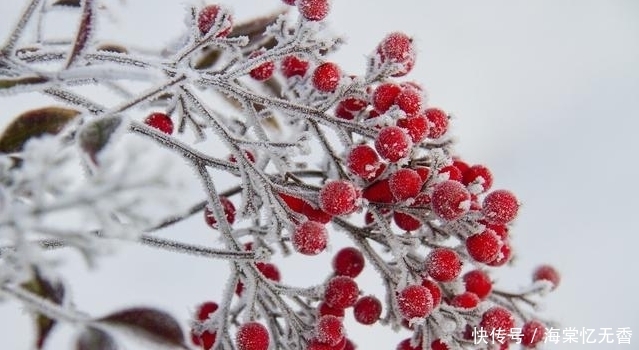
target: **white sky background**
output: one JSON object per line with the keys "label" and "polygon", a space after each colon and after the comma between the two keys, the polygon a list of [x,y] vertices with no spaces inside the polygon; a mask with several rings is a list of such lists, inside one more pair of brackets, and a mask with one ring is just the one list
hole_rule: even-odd
{"label": "white sky background", "polygon": [[[531,270],[539,263],[551,262],[562,272],[562,286],[547,297],[547,312],[565,327],[607,328],[632,327],[631,345],[555,345],[547,349],[579,348],[596,349],[635,348],[639,341],[639,305],[636,300],[638,265],[636,256],[639,165],[636,161],[639,108],[639,3],[635,1],[546,1],[376,1],[335,1],[329,20],[333,32],[345,34],[349,42],[333,59],[349,72],[362,73],[365,57],[387,32],[398,30],[414,35],[420,53],[411,77],[427,88],[431,105],[442,107],[456,116],[453,132],[458,138],[458,153],[469,161],[490,166],[495,176],[495,187],[512,189],[524,204],[513,232],[518,264],[500,277],[502,283],[515,287],[529,282]],[[104,259],[98,272],[87,272],[75,255],[64,270],[72,280],[72,291],[78,307],[98,315],[122,307],[140,304],[161,306],[185,321],[194,305],[210,298],[218,300],[227,270],[225,264],[210,264],[203,259],[176,256],[147,249],[125,248],[119,256]],[[180,1],[128,1],[126,9],[113,0],[115,12],[123,16],[113,35],[144,46],[156,46],[173,37],[182,24]],[[0,349],[28,349],[32,340],[30,319],[22,312],[18,304],[0,303]],[[284,280],[291,283],[318,283],[328,273],[330,252],[316,258],[298,259],[282,267]],[[349,323],[348,334],[364,349],[392,349],[409,334],[385,334]],[[279,0],[228,1],[239,20],[280,6]],[[0,40],[4,40],[21,7],[20,1],[0,0]],[[0,98],[2,124],[30,105]],[[185,230],[204,230],[199,216],[166,235],[197,235]],[[370,270],[357,280],[368,293],[376,291],[376,275]],[[70,348],[68,332],[53,338],[50,349]],[[332,243],[338,248],[342,242],[336,238]],[[206,242],[206,235],[199,233],[202,244]]]}

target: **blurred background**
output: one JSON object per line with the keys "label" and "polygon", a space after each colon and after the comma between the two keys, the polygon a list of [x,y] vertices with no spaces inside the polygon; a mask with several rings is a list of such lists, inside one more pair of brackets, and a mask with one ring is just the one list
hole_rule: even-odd
{"label": "blurred background", "polygon": [[[563,328],[592,329],[630,327],[633,332],[639,331],[639,304],[636,297],[639,263],[635,255],[639,242],[637,224],[639,166],[637,162],[639,122],[639,2],[633,0],[583,1],[554,0],[416,1],[407,0],[381,1],[335,1],[329,18],[330,30],[347,38],[347,44],[331,58],[350,73],[363,73],[366,56],[389,31],[402,31],[414,36],[419,50],[417,64],[408,78],[422,83],[428,93],[429,103],[454,114],[452,133],[458,138],[457,153],[471,163],[484,163],[494,172],[496,188],[508,188],[524,203],[512,232],[517,264],[497,276],[502,284],[515,288],[529,284],[532,269],[540,263],[553,263],[562,273],[561,287],[547,296],[545,316],[558,320]],[[71,291],[78,308],[99,315],[128,305],[157,305],[186,322],[197,302],[219,298],[228,269],[226,264],[209,264],[200,258],[178,256],[138,247],[124,247],[117,255],[103,260],[97,271],[88,271],[79,256],[60,253],[67,263],[63,270],[71,281]],[[180,32],[184,22],[182,1],[104,1],[113,19],[100,23],[105,37],[150,48],[161,46]],[[0,302],[0,341],[2,349],[30,349],[33,329],[30,318],[17,303]],[[283,279],[296,284],[315,283],[329,271],[332,252],[312,258],[287,260],[281,264]],[[364,327],[348,321],[348,335],[363,349],[392,349],[409,333],[395,334],[378,327]],[[237,21],[280,8],[280,0],[256,1],[240,0],[226,2],[233,8]],[[24,1],[0,0],[0,40],[4,40],[24,5]],[[162,234],[168,237],[190,236],[185,240],[207,243],[200,216]],[[1,124],[34,104],[28,97],[8,98],[0,96]],[[604,344],[548,344],[545,349],[581,348],[594,349],[637,348],[639,334],[634,333],[630,345]],[[51,339],[50,349],[71,349],[71,327],[62,327]],[[369,294],[378,290],[376,273],[367,270],[358,280]],[[335,238],[333,252],[346,242]],[[143,349],[147,346],[133,343],[129,349]],[[58,24],[48,23],[53,31]]]}

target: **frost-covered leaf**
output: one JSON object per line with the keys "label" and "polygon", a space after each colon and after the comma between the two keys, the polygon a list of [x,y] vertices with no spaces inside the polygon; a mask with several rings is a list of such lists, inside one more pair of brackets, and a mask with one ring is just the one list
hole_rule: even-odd
{"label": "frost-covered leaf", "polygon": [[29,139],[47,134],[56,134],[80,113],[76,110],[67,108],[55,107],[47,107],[28,111],[15,118],[13,122],[9,124],[3,133],[0,137],[0,152],[5,153],[17,152],[22,150],[24,145]]}
{"label": "frost-covered leaf", "polygon": [[88,42],[94,26],[95,25],[94,16],[94,0],[84,0],[84,5],[82,14],[79,25],[78,30],[72,51],[68,58],[67,67],[71,66],[81,54],[84,50]]}
{"label": "frost-covered leaf", "polygon": [[[34,268],[34,275],[33,279],[23,284],[22,288],[45,299],[49,300],[57,304],[61,304],[64,298],[65,291],[63,285],[56,281],[52,281],[43,276],[42,275],[37,268]],[[56,323],[57,322],[43,315],[39,314],[35,318],[37,332],[36,345],[37,349],[42,349],[46,340]]]}
{"label": "frost-covered leaf", "polygon": [[165,345],[170,345],[181,348],[186,348],[184,334],[178,322],[172,316],[165,312],[155,309],[139,307],[126,309],[108,315],[97,320],[99,322],[118,327],[122,327],[133,332],[137,335],[157,343]]}
{"label": "frost-covered leaf", "polygon": [[89,123],[82,128],[79,133],[79,142],[82,149],[90,156],[93,161],[97,164],[97,155],[108,143],[113,135],[118,129],[118,128],[122,123],[122,118],[118,116],[114,116],[112,117],[108,117],[95,120]]}
{"label": "frost-covered leaf", "polygon": [[14,79],[0,79],[0,90],[7,89],[23,85],[27,85],[40,84],[48,81],[47,78],[35,76],[36,77],[25,77]]}
{"label": "frost-covered leaf", "polygon": [[81,5],[81,1],[79,0],[59,0],[57,1],[56,1],[51,5],[56,6],[63,6],[76,7],[80,7]]}
{"label": "frost-covered leaf", "polygon": [[111,335],[104,331],[93,327],[89,327],[82,332],[78,338],[76,344],[76,350],[117,350],[118,347],[114,339]]}

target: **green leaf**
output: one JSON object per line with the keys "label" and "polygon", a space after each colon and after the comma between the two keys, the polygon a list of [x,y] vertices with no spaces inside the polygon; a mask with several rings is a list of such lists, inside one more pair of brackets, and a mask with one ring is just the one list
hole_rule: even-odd
{"label": "green leaf", "polygon": [[118,348],[115,339],[111,335],[104,331],[93,327],[89,327],[84,330],[80,335],[77,340],[76,345],[76,350],[117,350]]}
{"label": "green leaf", "polygon": [[[22,288],[29,291],[34,294],[60,305],[63,301],[65,292],[64,287],[62,284],[56,281],[51,281],[42,276],[37,268],[34,268],[34,278],[26,283],[22,284]],[[42,349],[46,340],[54,326],[56,325],[56,321],[49,318],[39,313],[36,317],[36,324],[37,334],[36,345],[37,349]]]}
{"label": "green leaf", "polygon": [[56,134],[60,131],[81,112],[72,109],[57,107],[46,107],[39,109],[31,110],[24,113],[15,118],[14,121],[9,124],[0,137],[0,152],[7,153],[18,152],[22,150],[27,141],[34,137],[38,137],[47,134]]}
{"label": "green leaf", "polygon": [[150,308],[139,307],[121,310],[96,320],[108,325],[122,327],[133,332],[136,335],[159,344],[170,345],[181,348],[187,348],[185,344],[185,336],[178,322],[170,315],[163,311]]}

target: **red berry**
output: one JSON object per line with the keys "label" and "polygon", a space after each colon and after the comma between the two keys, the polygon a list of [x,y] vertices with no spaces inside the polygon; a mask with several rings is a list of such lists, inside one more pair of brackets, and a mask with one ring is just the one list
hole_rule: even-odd
{"label": "red berry", "polygon": [[417,166],[413,168],[419,174],[422,179],[422,182],[425,183],[428,179],[430,175],[430,168],[423,166]]}
{"label": "red berry", "polygon": [[297,0],[282,0],[285,4],[293,6],[294,4],[295,6],[295,1]]}
{"label": "red berry", "polygon": [[404,88],[397,96],[394,102],[403,111],[408,115],[414,115],[419,112],[422,108],[422,97],[419,91],[415,89],[411,88]]}
{"label": "red berry", "polygon": [[330,9],[330,5],[328,0],[299,0],[297,5],[300,13],[306,20],[313,21],[320,21],[324,19],[328,14]]}
{"label": "red berry", "polygon": [[316,325],[316,338],[319,342],[334,346],[340,342],[344,337],[344,328],[341,319],[333,315],[324,315],[319,318]]}
{"label": "red berry", "polygon": [[379,175],[379,171],[383,164],[380,160],[374,149],[367,145],[357,145],[351,149],[347,157],[347,165],[349,170],[354,174],[366,180],[371,180],[375,178]]}
{"label": "red berry", "polygon": [[422,225],[421,221],[420,221],[413,216],[396,210],[393,214],[394,221],[398,227],[406,231],[411,231],[418,230]]}
{"label": "red berry", "polygon": [[506,241],[507,240],[509,235],[509,231],[508,227],[504,224],[493,224],[489,223],[485,220],[480,220],[477,222],[483,225],[487,228],[493,230],[502,241]]}
{"label": "red berry", "polygon": [[407,134],[410,136],[413,143],[420,143],[428,134],[429,125],[428,121],[425,116],[421,114],[418,114],[413,116],[409,116],[405,118],[397,119],[396,125],[401,128],[406,130]]}
{"label": "red berry", "polygon": [[462,173],[458,168],[452,165],[450,165],[444,167],[440,169],[438,173],[441,175],[446,174],[448,178],[448,180],[451,180],[461,182],[463,178]]}
{"label": "red berry", "polygon": [[544,339],[546,331],[545,325],[540,322],[535,320],[531,320],[523,324],[521,331],[522,335],[521,342],[524,347],[534,348],[538,344]]}
{"label": "red berry", "polygon": [[396,350],[422,350],[422,348],[421,343],[418,344],[414,346],[410,345],[412,344],[412,342],[411,338],[407,338],[400,342],[396,348]]}
{"label": "red berry", "polygon": [[309,67],[309,61],[302,60],[295,56],[287,56],[282,59],[281,65],[281,69],[282,73],[286,78],[290,78],[294,76],[298,76],[303,77],[306,73]]}
{"label": "red berry", "polygon": [[453,306],[458,308],[469,309],[475,308],[480,302],[480,298],[475,294],[471,292],[464,292],[464,293],[457,295],[453,297],[450,303]]}
{"label": "red berry", "polygon": [[311,221],[315,221],[324,224],[328,223],[332,219],[331,215],[326,213],[319,208],[315,208],[304,200],[299,198],[282,193],[277,193],[284,201],[288,207],[292,210],[296,212],[304,215]]}
{"label": "red berry", "polygon": [[462,174],[466,172],[470,167],[467,163],[459,159],[455,158],[453,158],[453,163],[452,165],[456,167],[460,170]]}
{"label": "red berry", "polygon": [[552,285],[552,289],[555,289],[559,284],[560,280],[560,276],[556,269],[549,265],[543,265],[536,268],[533,274],[533,281],[537,281],[542,280],[549,281]]}
{"label": "red berry", "polygon": [[457,253],[453,250],[449,248],[436,248],[430,252],[425,261],[425,269],[429,276],[439,282],[449,282],[458,277],[461,271],[462,263]]}
{"label": "red berry", "polygon": [[433,299],[433,306],[436,307],[440,304],[442,295],[441,289],[437,283],[433,281],[428,279],[424,279],[422,282],[422,286],[426,287],[430,292]]}
{"label": "red berry", "polygon": [[405,319],[410,320],[414,318],[422,318],[427,316],[433,311],[433,300],[432,296],[427,288],[421,285],[410,285],[399,291],[397,298],[398,308],[401,314]]}
{"label": "red berry", "polygon": [[375,148],[381,157],[391,162],[396,162],[403,158],[407,157],[409,154],[412,146],[412,142],[408,135],[404,131],[404,130],[396,126],[389,126],[381,129],[375,141]]}
{"label": "red berry", "polygon": [[402,89],[399,85],[392,83],[383,83],[378,86],[373,93],[372,98],[372,104],[376,111],[383,113],[387,111],[395,102],[397,96],[401,93]]}
{"label": "red berry", "polygon": [[323,301],[318,305],[318,316],[320,317],[324,315],[333,315],[339,317],[344,317],[345,315],[345,310],[341,308],[334,308],[330,306]]}
{"label": "red berry", "polygon": [[345,180],[334,180],[326,183],[319,192],[319,201],[321,209],[327,213],[336,216],[350,214],[354,212],[357,208],[361,197],[361,192],[352,182]]}
{"label": "red berry", "polygon": [[[216,339],[216,332],[211,332],[208,330],[206,330],[199,335],[191,331],[191,339],[194,344],[200,346],[204,349],[210,349],[213,345]],[[214,313],[218,308],[218,304],[214,302],[205,302],[198,306],[197,310],[196,315],[198,321],[206,321],[209,317],[209,315]]]}
{"label": "red berry", "polygon": [[487,265],[492,266],[501,266],[507,263],[510,259],[512,251],[510,244],[507,242],[503,242],[499,252],[496,257],[493,261],[487,263]]}
{"label": "red berry", "polygon": [[[231,226],[234,223],[236,210],[234,205],[227,197],[221,196],[219,198],[225,213],[226,219]],[[213,213],[212,208],[211,210],[207,204],[204,211],[206,223],[212,228],[217,229],[217,221]]]}
{"label": "red berry", "polygon": [[427,193],[423,192],[419,193],[414,199],[414,201],[411,207],[419,208],[420,207],[425,207],[431,202],[431,198],[430,197]]}
{"label": "red berry", "polygon": [[490,193],[484,198],[483,205],[483,213],[486,221],[495,224],[507,224],[515,218],[518,212],[519,204],[515,196],[510,191],[504,190],[497,190]]}
{"label": "red berry", "polygon": [[375,323],[380,317],[382,310],[382,305],[379,299],[373,296],[364,296],[358,300],[355,304],[353,309],[355,320],[360,323],[366,325],[370,325]]}
{"label": "red berry", "polygon": [[[281,282],[281,275],[279,270],[275,264],[262,262],[258,262],[254,264],[258,270],[265,277],[269,280],[276,282]],[[239,296],[241,296],[243,291],[243,285],[242,281],[237,283],[235,293]]]}
{"label": "red berry", "polygon": [[460,218],[469,210],[471,196],[467,189],[459,182],[451,180],[446,180],[435,185],[431,198],[432,209],[441,219],[452,221]]}
{"label": "red berry", "polygon": [[473,293],[483,300],[489,295],[492,289],[492,283],[488,275],[484,271],[480,270],[472,270],[463,275],[463,279],[466,291]]}
{"label": "red berry", "polygon": [[268,350],[270,340],[268,330],[262,324],[255,322],[250,322],[240,326],[236,334],[236,342],[238,350]]}
{"label": "red berry", "polygon": [[159,130],[164,133],[170,135],[173,131],[173,123],[170,117],[163,113],[156,112],[149,115],[144,121],[147,125]]}
{"label": "red berry", "polygon": [[389,186],[394,198],[398,201],[403,201],[418,195],[422,186],[422,180],[419,174],[414,169],[403,168],[396,171],[389,176]]}
{"label": "red berry", "polygon": [[336,107],[335,112],[335,116],[338,118],[346,120],[351,120],[355,118],[355,114],[344,107],[342,103],[339,103]]}
{"label": "red berry", "polygon": [[[210,5],[203,8],[199,13],[197,21],[198,27],[200,31],[201,35],[207,34],[213,25],[219,13],[222,9],[219,5]],[[232,26],[232,18],[229,14],[227,17],[230,23],[224,28],[219,31],[216,37],[220,38],[224,38],[231,32]]]}
{"label": "red berry", "polygon": [[491,188],[493,182],[493,178],[492,174],[488,168],[482,165],[474,165],[467,169],[463,174],[463,178],[462,182],[466,185],[477,184],[481,186],[481,192],[484,192]]}
{"label": "red berry", "polygon": [[431,344],[431,350],[449,350],[449,347],[440,339],[435,339]]}
{"label": "red berry", "polygon": [[495,260],[500,250],[502,243],[496,234],[491,229],[486,229],[485,231],[469,236],[466,241],[466,247],[469,254],[473,259],[479,262],[486,263]]}
{"label": "red berry", "polygon": [[428,108],[425,112],[426,117],[430,123],[429,132],[428,137],[432,139],[436,139],[444,135],[448,128],[448,118],[447,114],[443,111],[439,109],[435,108]]}
{"label": "red berry", "polygon": [[413,46],[412,39],[403,33],[395,32],[386,36],[380,44],[379,51],[382,61],[390,60],[389,61],[402,64],[403,68],[396,72],[393,76],[402,76],[408,73],[413,67],[416,55]]}
{"label": "red berry", "polygon": [[356,112],[358,112],[362,110],[367,107],[367,102],[364,100],[357,98],[353,97],[349,97],[339,102],[342,106],[349,111]]}
{"label": "red berry", "polygon": [[339,67],[334,63],[326,62],[316,67],[313,73],[312,80],[313,86],[318,90],[322,92],[331,92],[335,90],[339,84],[341,75],[341,71]]}
{"label": "red berry", "polygon": [[483,315],[480,323],[480,327],[484,329],[488,334],[493,334],[494,330],[499,330],[506,335],[510,333],[511,328],[514,328],[515,324],[514,318],[510,312],[506,309],[502,307],[498,306],[494,306],[486,311]]}
{"label": "red berry", "polygon": [[[254,68],[250,70],[249,75],[254,79],[258,81],[265,81],[271,77],[275,69],[275,64],[271,61],[267,61]],[[255,51],[249,55],[249,58],[254,58],[259,56],[263,54],[263,51]]]}
{"label": "red berry", "polygon": [[328,240],[328,232],[323,224],[313,221],[307,221],[297,226],[291,238],[294,249],[301,254],[310,255],[316,255],[322,252],[326,248]]}
{"label": "red berry", "polygon": [[364,189],[362,193],[362,197],[370,202],[375,203],[391,203],[395,200],[391,192],[388,178],[386,178],[373,183]]}
{"label": "red berry", "polygon": [[359,291],[357,283],[350,277],[344,276],[335,276],[328,281],[326,287],[324,297],[325,302],[331,307],[344,309],[354,305],[357,300]]}
{"label": "red berry", "polygon": [[363,255],[357,248],[351,247],[346,247],[337,252],[334,257],[332,261],[332,265],[336,275],[347,276],[353,278],[357,277],[362,271],[365,265],[365,260]]}
{"label": "red berry", "polygon": [[356,348],[355,344],[349,339],[345,338],[345,345],[343,349],[341,350],[355,350]]}

